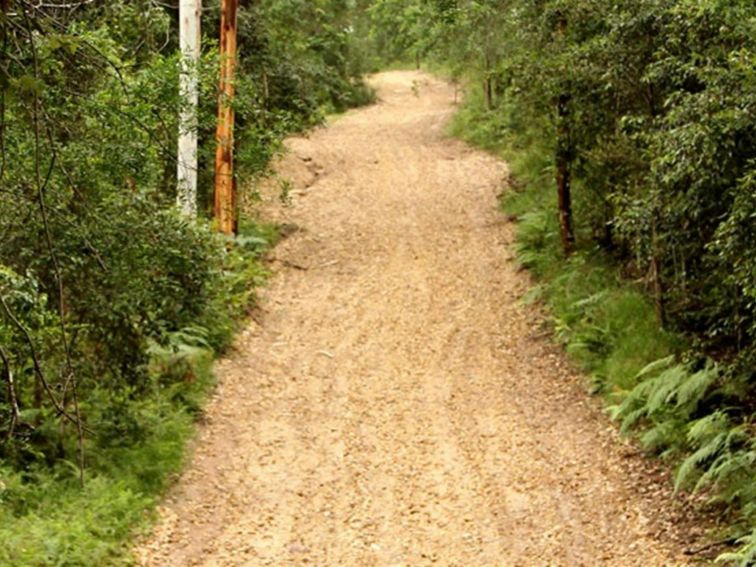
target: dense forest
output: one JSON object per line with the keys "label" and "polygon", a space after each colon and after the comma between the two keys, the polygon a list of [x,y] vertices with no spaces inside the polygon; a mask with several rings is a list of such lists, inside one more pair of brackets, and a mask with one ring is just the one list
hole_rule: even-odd
{"label": "dense forest", "polygon": [[[425,66],[463,86],[466,96],[451,127],[453,134],[505,156],[511,164],[511,187],[502,205],[519,226],[518,258],[541,282],[529,298],[549,303],[557,336],[590,374],[594,391],[604,395],[624,431],[637,433],[643,446],[675,466],[677,490],[701,492],[730,527],[723,536],[738,543],[722,560],[747,565],[756,560],[756,438],[754,434],[756,334],[756,5],[743,0],[264,0],[239,3],[234,146],[242,212],[254,179],[265,177],[286,136],[320,125],[326,116],[374,100],[363,75],[388,65]],[[4,0],[0,20],[0,535],[0,563],[11,565],[101,565],[128,561],[124,546],[181,465],[184,445],[212,382],[210,361],[226,349],[254,301],[254,288],[267,277],[261,255],[278,240],[277,227],[240,215],[237,236],[218,235],[212,216],[220,20],[219,1],[204,2],[202,52],[198,63],[199,217],[192,220],[176,210],[176,152],[181,101],[178,1],[135,0],[119,2]]]}
{"label": "dense forest", "polygon": [[[208,213],[192,221],[176,212],[176,147],[179,100],[178,4],[143,0],[124,2],[3,2],[0,62],[0,374],[3,384],[0,394],[0,563],[7,565],[110,565],[148,503],[178,467],[187,434],[211,379],[208,366],[213,352],[223,351],[252,302],[252,288],[266,276],[258,257],[276,238],[276,228],[242,218],[233,248],[214,230]],[[236,174],[246,180],[265,174],[285,135],[316,125],[328,114],[371,99],[344,23],[348,5],[338,1],[243,2],[238,11],[238,64],[236,78]],[[219,2],[206,2],[203,8],[204,39],[199,69],[199,210],[211,210],[218,67]]]}

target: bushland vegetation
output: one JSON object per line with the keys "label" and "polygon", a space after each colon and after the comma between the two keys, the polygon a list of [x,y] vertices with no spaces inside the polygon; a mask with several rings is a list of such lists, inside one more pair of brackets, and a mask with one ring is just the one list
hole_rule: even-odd
{"label": "bushland vegetation", "polygon": [[[176,146],[179,111],[178,3],[141,0],[118,2],[41,2],[3,1],[0,22],[0,539],[1,565],[112,565],[128,559],[123,545],[181,463],[184,444],[211,380],[210,363],[214,354],[224,350],[254,301],[254,289],[267,275],[260,256],[277,238],[276,227],[244,218],[233,244],[216,234],[210,220],[218,75],[219,2],[205,2],[202,20],[204,35],[199,72],[199,219],[183,218],[176,210]],[[243,2],[239,9],[239,52],[236,82],[236,162],[240,188],[264,174],[286,135],[318,124],[326,114],[370,100],[349,26],[350,13],[346,2],[284,0],[271,2]]]}

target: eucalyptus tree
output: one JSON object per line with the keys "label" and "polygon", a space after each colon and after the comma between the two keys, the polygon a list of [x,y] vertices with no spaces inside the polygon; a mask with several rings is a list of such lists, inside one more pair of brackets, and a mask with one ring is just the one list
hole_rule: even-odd
{"label": "eucalyptus tree", "polygon": [[181,53],[180,96],[180,109],[177,164],[177,200],[180,210],[189,217],[195,217],[197,213],[198,131],[199,71],[201,48],[201,0],[180,0],[179,9],[179,44]]}

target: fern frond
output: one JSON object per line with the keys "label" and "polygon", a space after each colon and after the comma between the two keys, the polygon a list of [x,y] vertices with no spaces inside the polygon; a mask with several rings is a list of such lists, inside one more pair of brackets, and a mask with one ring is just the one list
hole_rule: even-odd
{"label": "fern frond", "polygon": [[703,398],[710,388],[716,381],[719,376],[719,371],[715,365],[709,364],[704,369],[695,373],[682,383],[677,393],[677,402],[678,406],[691,405],[697,406],[699,401]]}
{"label": "fern frond", "polygon": [[675,358],[673,354],[672,355],[653,361],[640,370],[636,376],[636,379],[639,380],[648,376],[656,374],[660,371],[666,369],[673,363]]}
{"label": "fern frond", "polygon": [[737,567],[752,567],[756,562],[756,527],[751,532],[738,540],[737,544],[744,546],[736,552],[723,554],[716,558],[716,563],[728,563]]}
{"label": "fern frond", "polygon": [[649,414],[657,413],[664,406],[671,403],[675,398],[679,388],[684,381],[688,376],[687,369],[682,365],[676,365],[664,371],[655,379],[647,381],[653,383],[655,387],[648,400],[647,404]]}
{"label": "fern frond", "polygon": [[574,303],[574,306],[582,309],[583,308],[595,305],[601,303],[608,294],[608,290],[602,290],[589,296]]}
{"label": "fern frond", "polygon": [[657,424],[643,433],[640,438],[641,444],[648,449],[656,449],[667,446],[673,445],[675,440],[680,437],[680,424],[672,420],[667,420]]}
{"label": "fern frond", "polygon": [[675,490],[678,490],[689,482],[694,472],[699,471],[702,464],[708,461],[717,455],[724,448],[727,437],[727,433],[720,433],[712,438],[687,458],[683,462],[679,468],[675,478]]}
{"label": "fern frond", "polygon": [[626,433],[636,425],[642,418],[646,416],[646,411],[645,406],[634,410],[626,414],[621,424],[620,429],[622,433]]}

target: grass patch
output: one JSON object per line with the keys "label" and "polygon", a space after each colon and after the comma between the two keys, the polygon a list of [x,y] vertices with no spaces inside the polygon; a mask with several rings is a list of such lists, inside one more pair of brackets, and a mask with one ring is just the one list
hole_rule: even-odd
{"label": "grass patch", "polygon": [[263,283],[268,273],[261,260],[263,253],[278,240],[277,226],[256,224],[247,220],[241,224],[239,237],[223,261],[223,272],[215,300],[196,325],[171,334],[166,344],[151,345],[147,391],[113,393],[103,388],[87,399],[82,409],[94,434],[86,440],[86,481],[83,487],[79,483],[77,464],[63,460],[51,463],[40,454],[22,471],[0,463],[0,565],[24,567],[41,566],[133,565],[129,545],[135,534],[148,530],[154,518],[154,507],[184,465],[186,443],[194,431],[194,424],[213,385],[212,361],[228,346],[254,304],[255,288]]}
{"label": "grass patch", "polygon": [[659,327],[654,309],[644,292],[635,285],[622,279],[618,270],[597,247],[582,246],[567,260],[560,252],[559,229],[548,187],[535,188],[529,185],[527,191],[510,193],[504,198],[503,207],[506,212],[519,218],[517,250],[518,260],[538,278],[539,285],[535,294],[547,304],[555,333],[573,359],[591,375],[592,391],[603,393],[614,403],[636,385],[638,372],[649,363],[680,351],[683,341]]}

